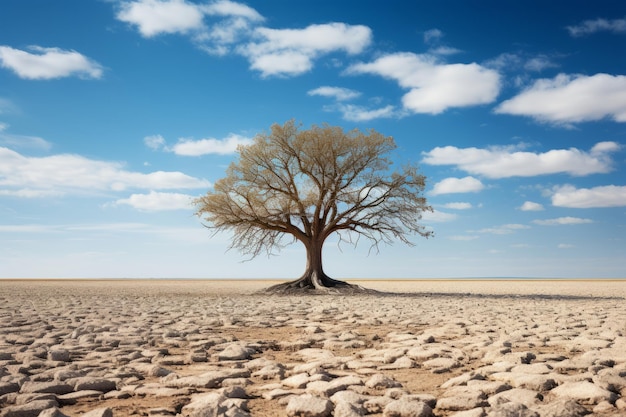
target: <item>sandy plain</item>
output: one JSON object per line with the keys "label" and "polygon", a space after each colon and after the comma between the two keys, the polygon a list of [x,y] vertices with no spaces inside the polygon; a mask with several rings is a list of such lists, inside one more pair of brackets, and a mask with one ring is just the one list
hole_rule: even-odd
{"label": "sandy plain", "polygon": [[339,295],[269,296],[257,292],[277,282],[253,280],[0,280],[0,416],[173,416],[376,416],[393,417],[416,416],[542,416],[626,416],[626,280],[369,280],[350,282],[381,291],[380,295],[343,296]]}

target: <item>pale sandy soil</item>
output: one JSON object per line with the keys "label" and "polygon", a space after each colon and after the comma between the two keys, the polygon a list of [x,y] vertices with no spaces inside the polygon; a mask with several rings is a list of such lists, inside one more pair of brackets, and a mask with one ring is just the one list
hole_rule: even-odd
{"label": "pale sandy soil", "polygon": [[[166,395],[161,390],[178,377],[193,376],[220,369],[246,368],[256,358],[285,372],[264,375],[252,364],[247,381],[240,381],[249,397],[250,416],[285,416],[286,397],[269,398],[268,391],[296,372],[299,366],[316,361],[310,351],[325,351],[330,359],[319,364],[331,379],[354,374],[365,381],[378,372],[400,383],[404,394],[426,394],[435,397],[442,408],[435,408],[435,416],[452,416],[455,411],[444,407],[452,379],[484,370],[486,378],[492,380],[485,367],[498,363],[524,364],[530,358],[555,370],[549,375],[556,385],[589,380],[603,389],[608,387],[601,379],[613,371],[626,375],[626,295],[626,281],[612,280],[369,280],[350,282],[391,294],[383,296],[265,296],[256,292],[280,281],[240,280],[0,280],[0,357],[0,381],[39,381],[60,380],[58,370],[70,370],[115,381],[119,391],[132,393],[128,398],[88,398],[60,408],[64,414],[73,417],[99,407],[111,407],[115,416],[146,415],[175,415],[194,395],[212,390],[193,386]],[[622,385],[611,385],[610,398],[575,399],[588,410],[604,416],[626,415],[626,377]],[[249,359],[223,362],[218,355],[232,343],[256,349]],[[543,400],[529,405],[540,410],[552,401],[563,400],[549,386],[537,390]],[[148,375],[136,363],[162,366],[175,374],[166,378]],[[359,386],[353,390],[369,397],[396,396],[383,390]],[[50,362],[49,351],[67,350],[71,358],[64,362]],[[448,369],[426,361],[434,358],[449,359]],[[522,380],[509,369],[511,386]],[[206,356],[206,360],[189,360],[191,352]],[[396,358],[406,358],[403,367],[393,367]],[[473,408],[492,409],[487,400]],[[298,396],[307,389],[290,389]],[[12,405],[0,401],[0,408]],[[367,415],[382,416],[382,412]]]}

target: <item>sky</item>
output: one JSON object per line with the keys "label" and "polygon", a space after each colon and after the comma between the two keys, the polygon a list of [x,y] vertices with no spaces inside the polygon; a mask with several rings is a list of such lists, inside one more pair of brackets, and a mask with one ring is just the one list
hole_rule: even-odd
{"label": "sky", "polygon": [[294,244],[271,256],[248,259],[229,247],[229,234],[212,235],[196,215],[192,200],[210,190],[236,156],[236,148],[278,123],[294,119],[305,128],[326,123],[348,129],[374,130],[393,137],[398,147],[392,156],[396,167],[412,161],[428,179],[424,193],[434,210],[421,220],[436,235],[432,238],[411,237],[415,247],[396,243],[372,252],[366,241],[354,249],[331,236],[324,249],[324,270],[334,278],[458,278],[471,277],[626,278],[626,2],[616,0],[568,1],[381,1],[193,0],[3,0],[0,4],[0,278],[298,278],[305,269],[303,245]]}

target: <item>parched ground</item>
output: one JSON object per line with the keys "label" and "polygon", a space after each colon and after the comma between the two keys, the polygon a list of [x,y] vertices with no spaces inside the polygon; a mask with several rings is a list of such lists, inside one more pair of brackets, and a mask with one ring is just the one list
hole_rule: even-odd
{"label": "parched ground", "polygon": [[[266,281],[164,281],[160,280],[64,281],[4,281],[0,281],[0,416],[33,415],[55,408],[65,416],[99,415],[130,416],[194,415],[199,410],[213,410],[231,416],[331,415],[335,417],[412,415],[407,410],[417,407],[433,416],[541,415],[554,416],[566,409],[571,416],[589,414],[608,416],[626,415],[626,281],[362,281],[357,284],[388,293],[379,295],[270,296],[256,292],[274,283]],[[310,411],[323,404],[322,411]]]}

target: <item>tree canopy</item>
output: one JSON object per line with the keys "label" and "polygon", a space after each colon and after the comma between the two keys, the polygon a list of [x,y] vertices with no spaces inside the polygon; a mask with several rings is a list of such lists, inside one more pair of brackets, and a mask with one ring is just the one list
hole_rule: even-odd
{"label": "tree canopy", "polygon": [[207,227],[215,231],[231,231],[233,235],[231,246],[252,257],[265,253],[269,254],[296,241],[303,243],[307,253],[307,265],[304,275],[297,280],[283,285],[276,289],[341,287],[350,287],[345,282],[332,279],[324,273],[322,265],[322,246],[329,236],[336,233],[341,241],[356,245],[361,238],[366,239],[374,250],[378,250],[380,243],[390,244],[397,240],[410,245],[412,235],[431,236],[432,232],[419,223],[423,212],[432,210],[423,195],[425,177],[418,172],[417,166],[409,164],[393,172],[390,154],[396,147],[393,138],[371,130],[365,133],[359,130],[345,131],[340,127],[324,125],[301,130],[292,119],[282,125],[273,124],[269,133],[258,134],[251,144],[237,148],[238,157],[229,166],[225,177],[215,183],[213,190],[196,200],[197,214],[205,220]]}

